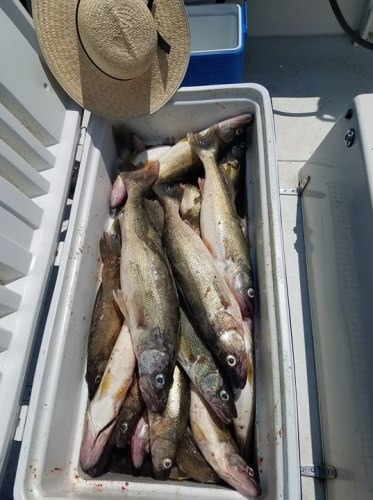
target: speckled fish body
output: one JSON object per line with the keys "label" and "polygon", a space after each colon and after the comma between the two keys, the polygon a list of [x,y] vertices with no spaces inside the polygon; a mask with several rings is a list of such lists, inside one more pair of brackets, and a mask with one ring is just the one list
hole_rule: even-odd
{"label": "speckled fish body", "polygon": [[248,244],[244,236],[232,197],[232,193],[223,172],[217,163],[217,143],[212,133],[205,136],[197,134],[189,134],[188,139],[192,147],[199,156],[203,163],[205,172],[205,178],[203,182],[200,222],[201,237],[217,262],[220,270],[226,278],[240,306],[243,318],[251,318],[253,313],[253,298],[254,294]]}
{"label": "speckled fish body", "polygon": [[179,476],[185,478],[192,479],[201,483],[217,484],[220,480],[219,477],[207,462],[199,450],[193,437],[191,430],[187,428],[182,439],[178,453],[176,458],[176,462],[179,470]]}
{"label": "speckled fish body", "polygon": [[148,409],[154,411],[160,411],[165,407],[171,383],[179,345],[179,324],[180,314],[176,288],[162,244],[161,237],[149,219],[144,204],[144,196],[158,177],[159,162],[151,162],[139,169],[123,174],[128,191],[128,197],[123,214],[120,219],[122,236],[121,269],[121,289],[124,303],[128,313],[129,323],[134,349],[138,363],[139,383],[144,400]]}
{"label": "speckled fish body", "polygon": [[200,237],[200,213],[201,203],[202,197],[200,191],[197,187],[190,184],[183,184],[183,194],[180,207],[180,213],[183,220],[189,223],[194,230]]}
{"label": "speckled fish body", "polygon": [[230,433],[223,423],[214,415],[196,390],[192,387],[191,392],[191,402],[190,419],[193,436],[201,452],[206,460],[219,476],[246,498],[257,498],[261,493],[261,489],[259,485],[255,480],[253,471],[239,454],[237,447]]}
{"label": "speckled fish body", "polygon": [[161,198],[165,211],[165,224],[163,236],[164,242],[177,284],[185,300],[187,307],[206,343],[213,351],[218,359],[222,368],[235,387],[243,387],[246,382],[246,355],[243,337],[243,325],[241,313],[236,301],[224,278],[219,271],[213,258],[202,241],[189,225],[182,220],[179,214],[180,194],[177,187],[169,188],[163,185],[157,185],[156,192]]}
{"label": "speckled fish body", "polygon": [[120,235],[115,226],[113,234],[104,233],[99,243],[100,252],[103,265],[101,275],[101,283],[99,288],[97,294],[92,316],[88,341],[86,378],[88,389],[89,398],[92,399],[101,381],[105,369],[115,343],[118,337],[123,321],[123,316],[113,298],[113,289],[119,288],[120,282],[120,254],[121,250]]}
{"label": "speckled fish body", "polygon": [[254,363],[253,340],[251,321],[247,320],[244,324],[244,337],[247,356],[247,381],[245,387],[241,390],[235,390],[235,401],[237,412],[237,418],[233,418],[233,423],[236,440],[241,454],[245,459],[250,455],[252,442],[255,404],[254,368]]}
{"label": "speckled fish body", "polygon": [[136,359],[133,350],[131,336],[126,322],[124,322],[119,335],[112,352],[104,373],[100,384],[87,410],[80,454],[80,464],[82,469],[87,472],[96,467],[106,446],[115,425],[119,411],[125,399],[128,390],[131,385],[136,364]]}
{"label": "speckled fish body", "polygon": [[188,382],[185,376],[176,364],[174,373],[173,382],[165,409],[161,413],[148,412],[150,433],[150,444],[154,473],[158,479],[167,479],[175,460],[181,441],[186,429],[188,421],[190,402]]}
{"label": "speckled fish body", "polygon": [[180,323],[180,345],[178,357],[178,361],[195,386],[219,417],[227,424],[231,423],[233,417],[237,416],[233,398],[230,390],[225,383],[213,358],[210,352],[199,338],[192,325],[183,310],[181,308]]}
{"label": "speckled fish body", "polygon": [[135,427],[145,410],[145,404],[140,390],[138,376],[135,370],[132,383],[118,415],[115,431],[116,446],[121,449],[130,442],[131,436]]}
{"label": "speckled fish body", "polygon": [[[158,183],[172,183],[182,180],[186,175],[190,174],[191,170],[200,163],[198,156],[191,147],[187,139],[183,138],[170,149],[165,155],[160,158],[160,170]],[[253,120],[253,114],[247,113],[220,122],[201,132],[201,136],[207,134],[209,131],[214,134],[221,154],[225,152],[229,144],[242,134],[244,130]]]}

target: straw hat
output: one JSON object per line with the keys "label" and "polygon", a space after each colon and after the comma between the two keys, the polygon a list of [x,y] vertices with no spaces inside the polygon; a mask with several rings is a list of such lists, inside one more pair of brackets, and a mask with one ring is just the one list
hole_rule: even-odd
{"label": "straw hat", "polygon": [[40,46],[51,71],[65,91],[79,104],[95,114],[111,118],[140,116],[153,113],[168,101],[177,90],[185,74],[189,62],[190,48],[189,24],[183,0],[33,0],[33,17]]}

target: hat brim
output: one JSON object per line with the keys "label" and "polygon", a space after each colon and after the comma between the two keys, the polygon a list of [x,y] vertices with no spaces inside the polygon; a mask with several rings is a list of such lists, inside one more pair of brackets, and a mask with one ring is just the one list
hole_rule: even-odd
{"label": "hat brim", "polygon": [[172,48],[167,55],[159,46],[150,68],[140,77],[130,80],[119,80],[111,77],[95,66],[88,57],[81,45],[76,26],[76,12],[79,0],[33,0],[33,15],[35,27],[40,46],[47,63],[54,76],[69,96],[86,109],[98,115],[110,118],[126,118],[147,115],[155,112],[172,97],[180,85],[186,73],[190,55],[190,36],[188,19],[183,0],[160,0],[154,2],[152,12],[159,32]]}

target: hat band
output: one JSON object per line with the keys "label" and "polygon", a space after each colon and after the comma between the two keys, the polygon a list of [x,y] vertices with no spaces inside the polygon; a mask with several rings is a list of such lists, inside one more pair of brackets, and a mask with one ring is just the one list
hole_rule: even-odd
{"label": "hat band", "polygon": [[[157,36],[158,40],[157,41],[158,45],[165,53],[169,54],[171,49],[171,47],[169,43],[165,40],[159,32],[157,29]],[[150,11],[151,12],[152,12],[152,8],[153,6],[154,0],[148,0],[147,6]]]}
{"label": "hat band", "polygon": [[[109,74],[99,67],[90,56],[86,50],[82,41],[79,30],[78,21],[78,15],[79,5],[81,0],[78,0],[75,14],[76,30],[80,44],[84,51],[84,52],[92,64],[101,72],[107,76],[115,80],[122,81],[129,81],[133,79],[123,79],[115,77]],[[167,54],[169,54],[171,50],[171,46],[162,36],[157,29],[157,43],[160,49],[162,50]],[[152,7],[155,0],[148,0],[147,6],[152,14]]]}

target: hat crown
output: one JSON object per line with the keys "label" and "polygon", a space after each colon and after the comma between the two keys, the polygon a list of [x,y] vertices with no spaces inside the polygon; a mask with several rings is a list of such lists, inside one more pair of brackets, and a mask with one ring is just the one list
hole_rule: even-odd
{"label": "hat crown", "polygon": [[77,15],[77,26],[80,39],[86,53],[93,63],[102,71],[114,78],[128,80],[141,76],[150,66],[157,48],[157,31],[153,17],[144,0],[80,0]]}

